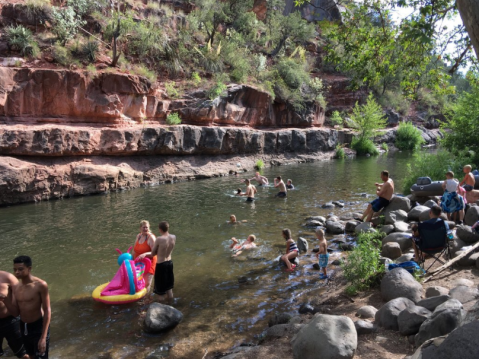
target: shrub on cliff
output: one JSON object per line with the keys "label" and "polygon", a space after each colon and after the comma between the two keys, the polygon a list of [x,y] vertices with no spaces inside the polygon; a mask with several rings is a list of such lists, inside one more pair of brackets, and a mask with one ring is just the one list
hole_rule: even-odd
{"label": "shrub on cliff", "polygon": [[167,115],[166,122],[169,125],[177,125],[181,124],[181,119],[178,114],[179,113],[171,113]]}
{"label": "shrub on cliff", "polygon": [[35,56],[38,52],[38,44],[34,41],[32,32],[28,29],[21,25],[17,26],[11,26],[7,27],[5,33],[7,41],[9,47],[13,50],[19,51],[23,56]]}
{"label": "shrub on cliff", "polygon": [[403,150],[415,150],[419,148],[424,141],[424,140],[419,129],[415,127],[412,123],[408,122],[401,122],[397,130],[395,144],[398,149]]}
{"label": "shrub on cliff", "polygon": [[79,27],[83,26],[87,22],[81,19],[81,14],[76,11],[74,7],[70,6],[67,6],[63,8],[58,8],[56,7],[52,8],[52,13],[53,25],[52,32],[57,36],[57,40],[61,42],[62,46],[66,44],[68,40],[72,39],[77,33],[79,31]]}

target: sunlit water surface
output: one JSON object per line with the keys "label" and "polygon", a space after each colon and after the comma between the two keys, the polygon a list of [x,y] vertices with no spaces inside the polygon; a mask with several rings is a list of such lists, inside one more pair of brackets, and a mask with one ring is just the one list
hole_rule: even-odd
{"label": "sunlit water surface", "polygon": [[[182,351],[184,357],[202,357],[204,349],[218,341],[238,343],[244,338],[252,338],[263,330],[269,317],[276,311],[297,312],[295,297],[299,291],[318,284],[314,270],[305,266],[288,277],[274,260],[285,247],[280,229],[290,228],[295,238],[300,235],[309,239],[314,246],[312,231],[302,226],[309,215],[343,214],[364,209],[367,201],[360,193],[369,193],[371,200],[381,170],[388,168],[400,192],[407,162],[412,160],[409,154],[397,153],[378,157],[329,161],[268,168],[263,172],[272,182],[274,175],[293,179],[296,190],[289,192],[287,199],[274,198],[277,189],[258,187],[257,201],[252,204],[232,194],[246,175],[164,185],[120,193],[0,208],[0,270],[11,271],[14,256],[26,254],[33,258],[34,274],[47,281],[50,289],[52,310],[51,339],[51,358],[163,357],[171,345],[191,347],[190,354]],[[176,308],[184,312],[184,320],[175,330],[163,335],[147,335],[141,330],[141,316],[148,307],[140,302],[123,306],[109,306],[94,302],[89,296],[95,287],[110,280],[118,268],[115,247],[124,251],[133,244],[141,219],[148,219],[156,235],[159,220],[169,220],[171,232],[177,235],[177,244],[174,251]],[[233,260],[228,247],[232,236],[244,239],[250,234],[257,235],[258,250]],[[344,209],[325,210],[319,207],[330,200],[343,200],[347,203]],[[234,227],[226,223],[231,213],[248,222]],[[239,284],[238,279],[241,275],[254,279],[250,284]]]}

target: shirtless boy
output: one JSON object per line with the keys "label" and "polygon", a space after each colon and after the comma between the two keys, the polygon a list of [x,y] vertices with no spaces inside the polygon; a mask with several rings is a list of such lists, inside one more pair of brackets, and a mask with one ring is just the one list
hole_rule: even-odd
{"label": "shirtless boy", "polygon": [[460,186],[464,186],[462,187],[468,192],[473,190],[474,188],[475,182],[475,178],[472,172],[472,167],[471,165],[468,165],[464,166],[463,171],[465,174],[464,179],[460,182]]}
{"label": "shirtless boy", "polygon": [[246,201],[251,202],[255,201],[254,200],[255,193],[257,193],[257,190],[254,185],[251,184],[249,179],[245,179],[244,181],[247,187],[246,186],[246,191],[247,192],[238,194],[241,196],[245,196],[247,197]]}
{"label": "shirtless boy", "polygon": [[19,256],[14,259],[14,274],[20,281],[19,283],[9,287],[7,298],[4,301],[10,313],[14,316],[20,315],[20,326],[25,348],[28,355],[33,359],[48,358],[49,342],[49,330],[51,317],[50,298],[47,283],[41,279],[31,275],[32,261],[30,257],[26,256]]}
{"label": "shirtless boy", "polygon": [[169,223],[165,221],[159,222],[159,228],[160,236],[157,237],[152,251],[152,255],[157,255],[157,262],[154,280],[154,293],[158,295],[160,302],[164,302],[167,296],[170,305],[173,301],[173,290],[174,284],[173,263],[171,259],[171,255],[176,243],[176,236],[169,233]]}
{"label": "shirtless boy", "polygon": [[373,214],[378,212],[389,204],[392,197],[394,193],[394,184],[393,180],[389,178],[389,172],[385,170],[381,172],[382,184],[378,183],[374,183],[378,190],[376,192],[379,197],[370,203],[360,219],[362,221],[366,216],[366,222],[370,222],[373,216]]}
{"label": "shirtless boy", "polygon": [[275,188],[279,188],[279,191],[277,195],[275,196],[280,197],[286,197],[287,195],[287,189],[285,184],[280,175],[274,179],[274,186]]}
{"label": "shirtless boy", "polygon": [[328,278],[327,273],[327,267],[329,259],[329,255],[327,251],[327,242],[324,236],[324,231],[321,229],[317,229],[316,232],[316,236],[319,241],[319,251],[315,254],[318,259],[318,263],[323,272],[324,273],[321,273],[319,278],[322,279],[326,279]]}
{"label": "shirtless boy", "polygon": [[24,347],[20,326],[20,318],[12,316],[5,304],[4,301],[8,296],[9,288],[18,284],[18,280],[11,274],[0,270],[0,339],[6,338],[9,346],[16,357],[27,359],[29,358]]}
{"label": "shirtless boy", "polygon": [[234,237],[231,238],[232,242],[230,246],[230,250],[231,249],[236,253],[232,256],[235,257],[239,255],[245,250],[256,248],[256,244],[254,242],[256,239],[255,235],[249,235],[247,239],[247,240],[240,244],[239,244],[237,239]]}
{"label": "shirtless boy", "polygon": [[259,186],[266,185],[270,184],[269,183],[268,179],[266,177],[262,176],[261,176],[259,172],[256,172],[254,177],[251,179],[249,180],[255,180],[257,181]]}

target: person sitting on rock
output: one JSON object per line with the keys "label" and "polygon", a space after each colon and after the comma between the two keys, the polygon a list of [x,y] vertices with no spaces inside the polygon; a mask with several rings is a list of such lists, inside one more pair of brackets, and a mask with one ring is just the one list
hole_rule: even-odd
{"label": "person sitting on rock", "polygon": [[274,179],[274,186],[275,188],[279,188],[279,192],[275,195],[278,197],[279,197],[283,198],[287,196],[287,189],[285,184],[280,175]]}
{"label": "person sitting on rock", "polygon": [[293,190],[294,188],[294,184],[293,186],[292,181],[293,180],[289,179],[287,181],[286,188],[289,190]]}
{"label": "person sitting on rock", "polygon": [[473,190],[475,185],[475,178],[472,172],[472,167],[471,165],[468,165],[464,166],[463,171],[465,174],[464,179],[460,182],[460,186],[461,186],[468,192]]}
{"label": "person sitting on rock", "polygon": [[251,234],[248,237],[243,243],[239,244],[238,240],[234,237],[231,238],[232,242],[230,246],[230,250],[231,248],[235,253],[233,254],[233,258],[239,255],[244,251],[242,250],[247,250],[252,249],[257,247],[255,243],[253,242],[256,240],[256,236]]}
{"label": "person sitting on rock", "polygon": [[324,232],[323,230],[319,228],[315,230],[316,236],[319,241],[319,250],[316,254],[316,258],[318,258],[318,262],[320,269],[324,272],[320,274],[319,278],[322,279],[326,279],[328,278],[327,271],[327,267],[329,259],[329,255],[327,251],[327,242],[324,236]]}
{"label": "person sitting on rock", "polygon": [[358,220],[363,221],[366,216],[366,222],[370,222],[374,214],[378,212],[382,209],[386,207],[390,202],[394,193],[394,184],[393,180],[389,178],[389,171],[385,170],[381,172],[382,184],[378,183],[375,183],[377,190],[376,192],[378,196],[378,198],[371,202],[363,214],[361,218],[358,218]]}
{"label": "person sitting on rock", "polygon": [[[429,212],[430,219],[421,223],[431,223],[433,224],[439,221],[443,222],[447,233],[450,233],[449,224],[441,218],[440,218],[442,211],[439,206],[432,206]],[[415,254],[415,261],[418,262],[419,258],[418,246],[420,245],[421,240],[419,232],[419,225],[415,224],[412,228],[413,233],[412,240],[412,244]]]}
{"label": "person sitting on rock", "polygon": [[443,183],[442,186],[445,191],[441,199],[441,207],[442,211],[446,213],[449,221],[451,218],[451,214],[459,213],[459,218],[458,224],[462,224],[464,216],[464,206],[465,208],[463,197],[457,193],[459,185],[459,182],[454,178],[454,174],[451,170],[446,173],[446,179]]}
{"label": "person sitting on rock", "polygon": [[286,271],[288,272],[292,272],[296,266],[296,265],[291,263],[291,261],[295,259],[298,255],[299,254],[299,250],[296,243],[292,238],[291,231],[288,229],[283,229],[282,232],[283,237],[286,241],[286,252],[281,258],[281,259],[285,264],[287,267]]}

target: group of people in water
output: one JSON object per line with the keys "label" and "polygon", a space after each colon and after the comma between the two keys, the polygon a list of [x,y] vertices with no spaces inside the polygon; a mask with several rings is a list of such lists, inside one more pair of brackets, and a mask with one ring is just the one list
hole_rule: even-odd
{"label": "group of people in water", "polygon": [[[244,192],[238,187],[236,195],[239,196],[246,196],[246,202],[253,202],[255,199],[255,195],[257,191],[256,187],[250,182],[254,180],[258,182],[258,186],[269,186],[269,180],[258,172],[256,172],[254,177],[250,179],[245,179],[244,182],[246,184],[246,188]],[[293,190],[294,186],[291,179],[288,179],[286,185],[281,176],[277,176],[274,180],[273,186],[279,189],[279,192],[275,195],[278,197],[283,198],[287,197],[288,190]]]}

